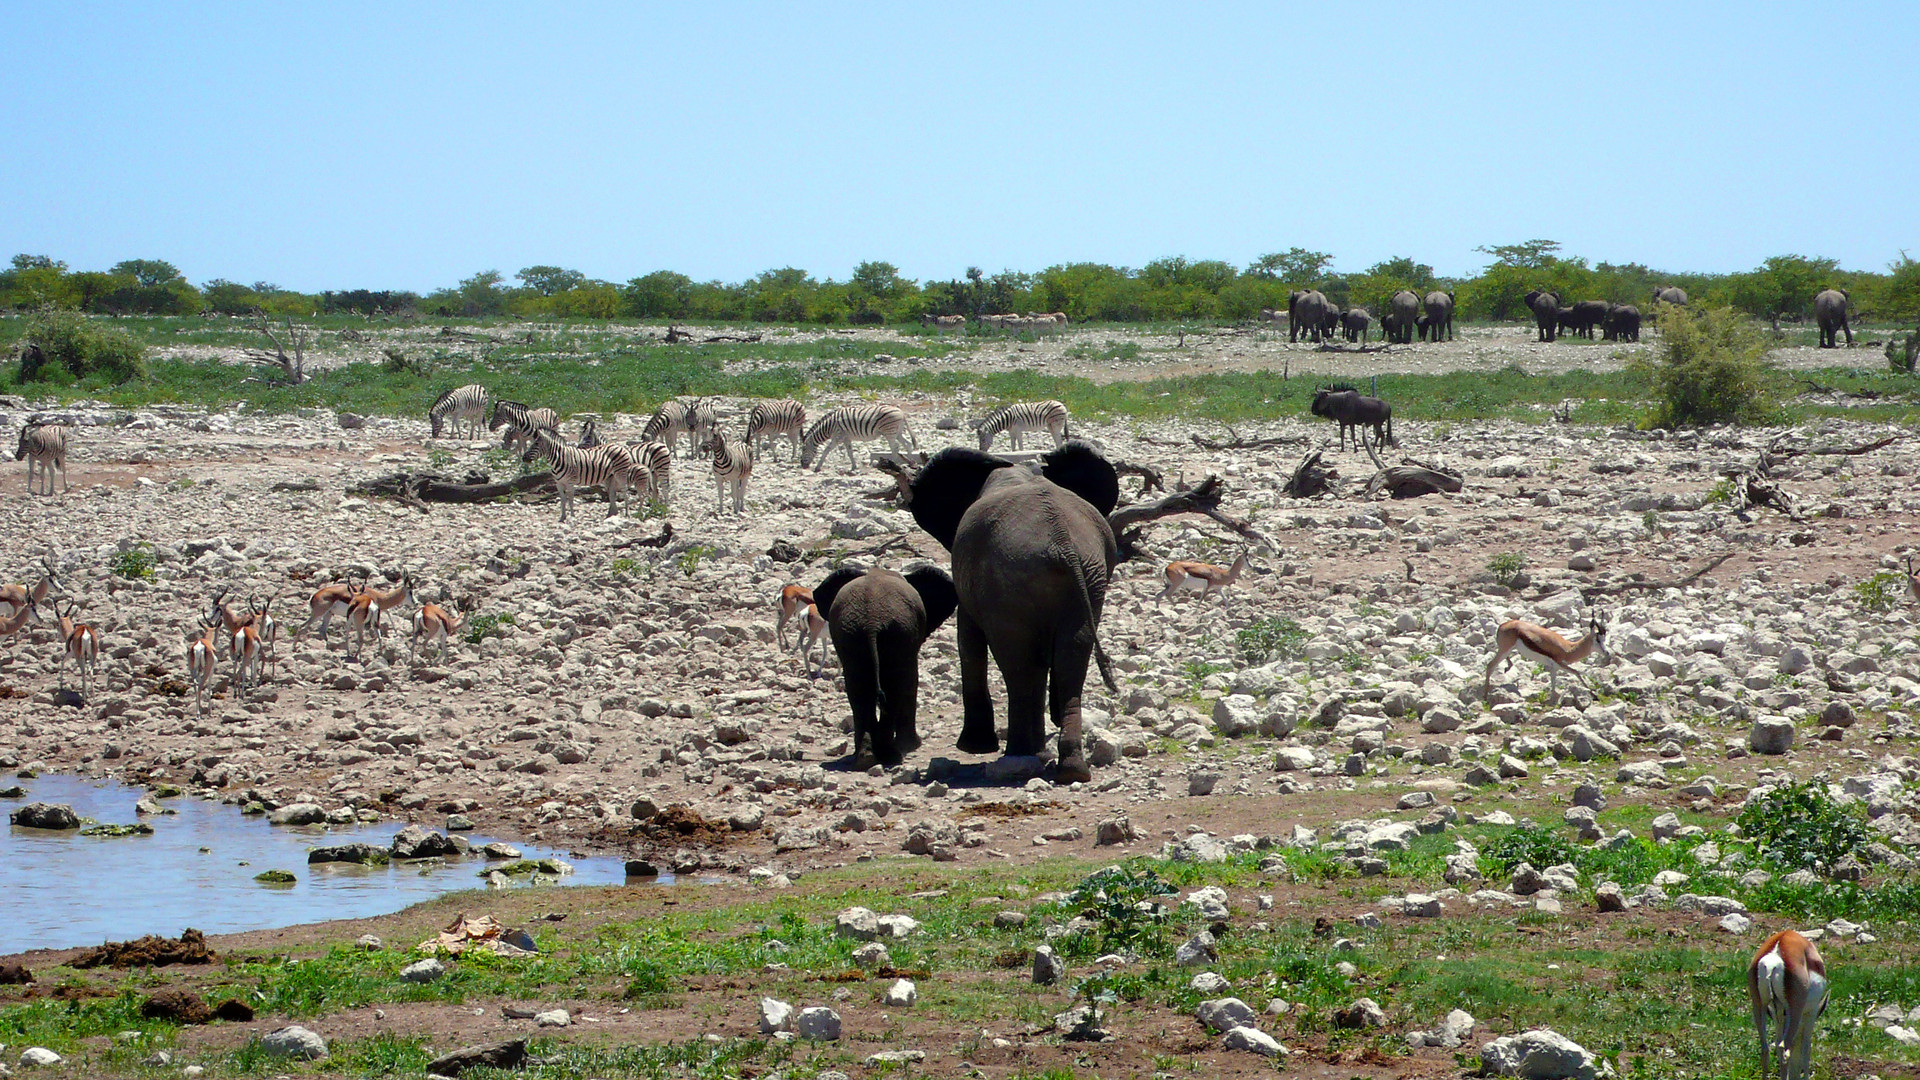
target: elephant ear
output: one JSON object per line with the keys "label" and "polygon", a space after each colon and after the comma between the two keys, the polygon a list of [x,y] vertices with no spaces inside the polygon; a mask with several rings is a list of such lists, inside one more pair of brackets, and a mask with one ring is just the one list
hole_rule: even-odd
{"label": "elephant ear", "polygon": [[909,571],[903,576],[919,595],[927,614],[926,634],[930,636],[956,609],[958,601],[956,588],[950,576],[938,567],[927,565]]}
{"label": "elephant ear", "polygon": [[843,567],[831,572],[813,591],[813,604],[822,617],[831,620],[831,608],[834,600],[841,589],[853,581],[864,575],[865,571],[857,568]]}
{"label": "elephant ear", "polygon": [[1050,481],[1073,492],[1096,508],[1103,517],[1111,514],[1118,502],[1120,492],[1118,474],[1111,464],[1090,445],[1076,439],[1044,455],[1041,461],[1041,473]]}
{"label": "elephant ear", "polygon": [[977,500],[986,481],[995,470],[1012,466],[1009,461],[967,447],[954,447],[942,451],[933,457],[912,482],[910,511],[917,524],[951,552],[959,523],[969,507]]}

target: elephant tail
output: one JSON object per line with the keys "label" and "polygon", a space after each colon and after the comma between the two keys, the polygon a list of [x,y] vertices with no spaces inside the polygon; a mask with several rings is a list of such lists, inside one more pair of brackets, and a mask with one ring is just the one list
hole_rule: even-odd
{"label": "elephant tail", "polygon": [[1110,660],[1101,645],[1098,634],[1097,616],[1091,601],[1084,574],[1076,573],[1074,576],[1083,605],[1083,611],[1085,615],[1087,631],[1092,641],[1093,654],[1103,681],[1110,692],[1118,694],[1117,683],[1113,675]]}
{"label": "elephant tail", "polygon": [[875,718],[884,718],[889,715],[886,698],[885,683],[878,645],[878,633],[871,629],[864,634],[874,671]]}

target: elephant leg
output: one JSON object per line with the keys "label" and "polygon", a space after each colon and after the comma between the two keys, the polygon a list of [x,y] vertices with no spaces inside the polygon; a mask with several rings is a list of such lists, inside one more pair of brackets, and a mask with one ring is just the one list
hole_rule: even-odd
{"label": "elephant leg", "polygon": [[875,669],[873,655],[863,634],[837,634],[832,634],[834,651],[840,656],[846,694],[853,720],[853,757],[856,767],[864,768],[872,764],[875,756],[876,706],[879,673]]}
{"label": "elephant leg", "polygon": [[1015,756],[1038,756],[1044,748],[1046,737],[1048,669],[1046,657],[1024,655],[1009,658],[1013,663],[1002,662],[1001,669],[1007,692],[1008,735],[1006,753]]}
{"label": "elephant leg", "polygon": [[1058,767],[1055,782],[1061,784],[1092,781],[1092,774],[1086,758],[1082,724],[1081,699],[1092,645],[1068,634],[1056,646],[1053,657],[1050,691],[1050,710],[1058,729]]}
{"label": "elephant leg", "polygon": [[975,623],[963,608],[956,612],[955,621],[958,650],[960,655],[963,726],[956,747],[966,753],[985,754],[997,752],[1000,745],[995,731],[993,707],[988,684],[988,646],[984,630]]}

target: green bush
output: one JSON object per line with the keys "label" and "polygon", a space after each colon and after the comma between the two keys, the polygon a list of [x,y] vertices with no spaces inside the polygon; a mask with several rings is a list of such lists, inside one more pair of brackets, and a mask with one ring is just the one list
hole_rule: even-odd
{"label": "green bush", "polygon": [[1517,552],[1504,552],[1496,555],[1489,559],[1486,565],[1496,582],[1506,588],[1513,589],[1519,586],[1527,561],[1525,555]]}
{"label": "green bush", "polygon": [[24,340],[39,347],[40,357],[23,361],[20,377],[23,382],[58,377],[56,372],[62,372],[76,380],[100,374],[110,383],[117,384],[144,377],[146,373],[145,349],[121,331],[79,313],[47,306],[36,311],[28,320]]}
{"label": "green bush", "polygon": [[1823,786],[1813,783],[1798,783],[1779,787],[1749,802],[1735,820],[1743,835],[1755,844],[1761,859],[1792,870],[1806,869],[1826,874],[1846,856],[1857,852],[1873,839],[1874,833],[1857,805],[1842,805],[1829,796]]}
{"label": "green bush", "polygon": [[1292,619],[1282,616],[1271,616],[1236,632],[1237,642],[1247,663],[1258,664],[1274,660],[1291,660],[1299,657],[1309,636],[1308,632]]}
{"label": "green bush", "polygon": [[470,644],[478,644],[489,637],[504,637],[506,633],[504,627],[515,625],[515,617],[510,613],[488,613],[474,616],[468,620],[463,635],[465,641]]}
{"label": "green bush", "polygon": [[1855,584],[1854,590],[1863,607],[1870,612],[1889,612],[1900,599],[1900,594],[1905,591],[1906,577],[1902,574],[1882,570],[1866,581]]}
{"label": "green bush", "polygon": [[131,580],[152,580],[156,575],[155,570],[157,559],[151,544],[141,540],[114,554],[109,563],[110,572],[117,576]]}
{"label": "green bush", "polygon": [[1671,309],[1659,315],[1662,344],[1653,355],[1636,357],[1631,366],[1653,385],[1655,404],[1651,425],[1663,428],[1717,424],[1755,424],[1765,422],[1773,412],[1770,390],[1776,374],[1766,358],[1767,345],[1751,324],[1729,308],[1697,310]]}

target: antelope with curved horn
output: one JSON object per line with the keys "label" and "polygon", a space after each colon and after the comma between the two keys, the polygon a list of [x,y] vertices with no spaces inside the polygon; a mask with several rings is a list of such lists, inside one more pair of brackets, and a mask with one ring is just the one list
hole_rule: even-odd
{"label": "antelope with curved horn", "polygon": [[8,650],[11,657],[14,647],[14,639],[29,621],[37,623],[44,621],[39,614],[36,600],[29,594],[25,603],[12,614],[7,616],[0,616],[0,637],[8,638]]}
{"label": "antelope with curved horn", "polygon": [[[1811,1073],[1810,1052],[1813,1028],[1828,1003],[1828,981],[1824,961],[1814,944],[1797,931],[1785,930],[1772,935],[1761,945],[1749,965],[1748,988],[1760,1044],[1760,1077],[1768,1077],[1770,1052],[1777,1051],[1781,1080],[1805,1080]],[[1778,1039],[1769,1040],[1769,1020],[1776,1024]]]}
{"label": "antelope with curved horn", "polygon": [[51,591],[60,587],[57,573],[50,559],[43,556],[41,563],[43,575],[31,588],[23,584],[0,585],[0,618],[11,618],[32,605],[45,601]]}
{"label": "antelope with curved horn", "polygon": [[1483,688],[1483,702],[1490,696],[1491,679],[1495,671],[1515,650],[1537,661],[1549,670],[1552,692],[1557,695],[1557,677],[1562,670],[1572,672],[1571,666],[1597,650],[1609,661],[1613,658],[1604,641],[1606,626],[1601,614],[1596,610],[1590,615],[1587,635],[1577,643],[1571,642],[1559,633],[1528,621],[1516,619],[1501,623],[1496,634],[1496,652],[1487,667]]}
{"label": "antelope with curved horn", "polygon": [[64,685],[65,658],[72,659],[83,683],[82,697],[89,692],[91,676],[97,673],[99,641],[97,631],[89,624],[75,622],[73,616],[78,604],[70,601],[65,611],[61,612],[56,602],[56,612],[63,641],[64,656],[59,666],[62,689]]}
{"label": "antelope with curved horn", "polygon": [[293,632],[296,639],[302,636],[318,621],[324,646],[328,627],[334,618],[347,615],[355,597],[363,591],[362,587],[353,583],[350,578],[345,582],[334,582],[324,586],[314,592],[309,600],[310,617]]}
{"label": "antelope with curved horn", "polygon": [[249,683],[257,685],[260,679],[261,640],[256,617],[248,617],[238,628],[227,635],[228,651],[233,663],[233,673],[230,679],[236,699],[240,699]]}

